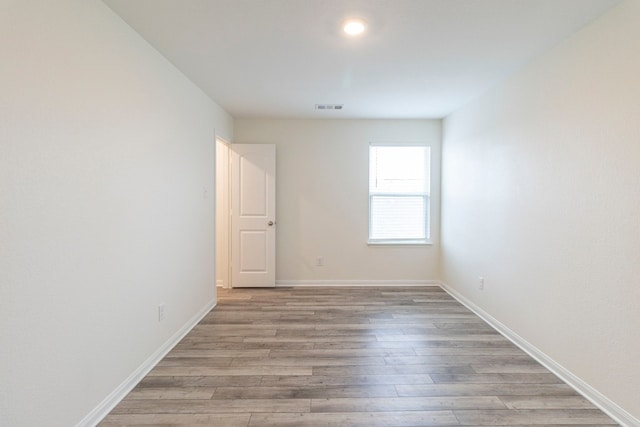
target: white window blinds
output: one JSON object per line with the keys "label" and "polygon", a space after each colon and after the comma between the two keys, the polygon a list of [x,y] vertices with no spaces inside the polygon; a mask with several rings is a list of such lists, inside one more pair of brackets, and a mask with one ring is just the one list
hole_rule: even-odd
{"label": "white window blinds", "polygon": [[401,242],[424,242],[429,240],[430,154],[430,147],[423,145],[383,145],[371,144],[370,149],[370,175],[369,194],[370,206],[369,239],[372,242],[396,241]]}

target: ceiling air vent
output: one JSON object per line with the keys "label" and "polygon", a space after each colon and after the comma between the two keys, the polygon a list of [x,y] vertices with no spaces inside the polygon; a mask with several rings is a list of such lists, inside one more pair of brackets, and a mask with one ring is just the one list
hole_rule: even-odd
{"label": "ceiling air vent", "polygon": [[316,104],[315,107],[316,110],[342,110],[343,108],[343,104]]}

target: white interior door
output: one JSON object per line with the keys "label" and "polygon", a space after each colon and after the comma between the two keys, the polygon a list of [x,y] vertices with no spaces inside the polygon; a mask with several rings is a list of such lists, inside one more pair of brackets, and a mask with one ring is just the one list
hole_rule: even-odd
{"label": "white interior door", "polygon": [[275,287],[276,240],[275,177],[275,144],[231,144],[231,275],[232,287]]}

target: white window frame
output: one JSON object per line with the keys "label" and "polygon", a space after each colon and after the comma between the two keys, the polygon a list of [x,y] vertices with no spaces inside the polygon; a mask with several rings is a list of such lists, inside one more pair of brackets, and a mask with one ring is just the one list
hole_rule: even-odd
{"label": "white window frame", "polygon": [[[388,147],[413,147],[417,146],[429,148],[429,164],[425,164],[429,177],[429,187],[426,193],[386,193],[378,192],[372,193],[370,181],[368,182],[369,204],[368,245],[431,245],[431,225],[432,221],[431,210],[431,197],[433,181],[432,172],[433,156],[431,145],[425,142],[381,142],[369,142],[368,161],[369,162],[368,169],[368,180],[370,180],[371,174],[371,147],[377,146]],[[423,197],[425,200],[426,212],[425,221],[425,238],[409,239],[371,239],[372,210],[372,198],[375,196],[408,197]]]}

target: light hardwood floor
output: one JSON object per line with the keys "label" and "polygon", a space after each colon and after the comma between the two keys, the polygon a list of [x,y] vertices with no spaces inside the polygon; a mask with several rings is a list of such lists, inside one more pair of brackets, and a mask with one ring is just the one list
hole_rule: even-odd
{"label": "light hardwood floor", "polygon": [[101,423],[101,427],[131,425],[204,425],[225,427],[308,426],[367,426],[596,425],[616,425],[613,421],[438,287],[295,288],[218,290],[219,303],[140,383]]}

